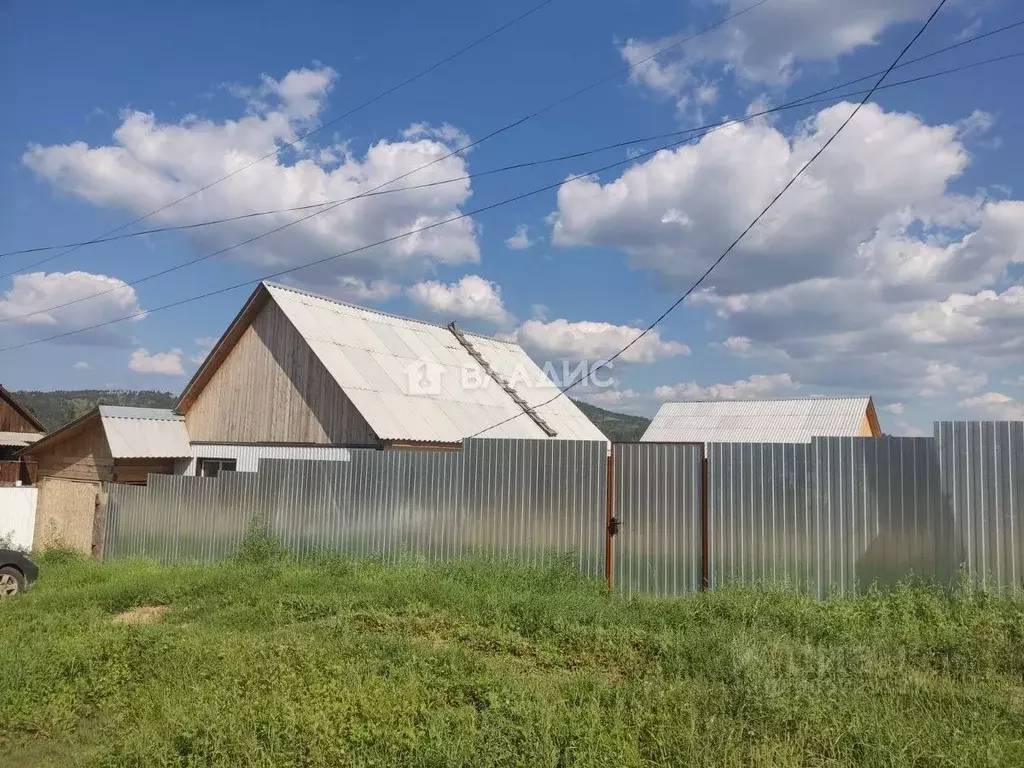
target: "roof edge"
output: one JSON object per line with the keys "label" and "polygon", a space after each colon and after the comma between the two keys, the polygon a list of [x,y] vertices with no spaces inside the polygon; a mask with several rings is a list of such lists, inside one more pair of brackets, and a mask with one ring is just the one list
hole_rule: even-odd
{"label": "roof edge", "polygon": [[[87,421],[93,417],[99,418],[102,424],[102,417],[100,411],[100,406],[96,406],[85,413],[85,414],[45,435],[37,441],[18,452],[20,455],[31,454],[44,447],[58,442],[69,434],[84,426]],[[104,440],[106,440],[106,435],[104,431]]]}
{"label": "roof edge", "polygon": [[202,390],[219,368],[244,331],[271,297],[266,284],[262,281],[253,291],[241,309],[220,337],[206,358],[186,385],[171,411],[179,415],[186,414]]}
{"label": "roof edge", "polygon": [[[403,321],[416,323],[443,330],[448,330],[446,325],[406,316],[342,300],[289,285],[267,281],[263,281],[262,285],[268,288],[275,288],[322,300],[343,306],[368,312]],[[513,345],[517,343],[515,342],[471,331],[460,330],[462,333],[491,341]]]}
{"label": "roof edge", "polygon": [[47,431],[44,425],[39,421],[37,417],[33,414],[16,398],[12,392],[0,385],[0,398],[4,399],[16,412],[32,425],[38,429],[38,431],[45,434]]}

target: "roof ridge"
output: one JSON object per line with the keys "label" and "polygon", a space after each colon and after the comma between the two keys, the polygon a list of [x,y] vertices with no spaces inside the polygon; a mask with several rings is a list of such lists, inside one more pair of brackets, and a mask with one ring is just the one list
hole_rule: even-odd
{"label": "roof ridge", "polygon": [[789,401],[812,401],[835,400],[864,400],[871,399],[872,395],[820,395],[816,396],[767,397],[739,399],[707,398],[668,400],[662,405],[690,403],[743,403]]}
{"label": "roof ridge", "polygon": [[[408,322],[416,323],[439,329],[446,330],[446,325],[402,315],[346,301],[292,286],[265,280],[262,284],[269,288],[275,288],[326,301],[332,303]],[[491,341],[509,344],[517,343],[471,331],[462,331],[463,333]]]}

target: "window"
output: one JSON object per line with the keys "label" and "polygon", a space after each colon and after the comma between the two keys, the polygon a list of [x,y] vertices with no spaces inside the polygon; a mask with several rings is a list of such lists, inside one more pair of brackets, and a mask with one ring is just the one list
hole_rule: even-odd
{"label": "window", "polygon": [[236,471],[236,459],[204,458],[198,459],[197,474],[203,477],[216,477],[222,472],[232,472]]}

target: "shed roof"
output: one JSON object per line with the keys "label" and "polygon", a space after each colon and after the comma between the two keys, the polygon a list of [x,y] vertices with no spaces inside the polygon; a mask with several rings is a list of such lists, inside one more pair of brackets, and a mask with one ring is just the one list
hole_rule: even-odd
{"label": "shed roof", "polygon": [[[254,306],[261,291],[276,303],[381,441],[391,442],[456,443],[470,436],[504,438],[551,439],[499,383],[489,376],[449,328],[361,307],[282,285],[262,283],[246,306]],[[494,372],[512,384],[517,395],[555,431],[554,439],[606,441],[605,437],[567,397],[560,397],[543,406],[539,405],[559,392],[518,344],[467,332],[463,334]],[[183,392],[178,411],[185,412],[211,373],[201,369]],[[239,324],[251,322],[244,309],[205,363],[213,367],[220,345],[237,336]]]}
{"label": "shed roof", "polygon": [[192,455],[189,438],[183,418],[167,409],[138,408],[100,405],[99,410],[106,438],[113,458],[186,458]]}
{"label": "shed roof", "polygon": [[760,442],[809,443],[815,436],[859,436],[866,415],[876,428],[877,420],[870,396],[796,398],[741,401],[699,401],[667,403],[662,406],[641,438],[642,442]]}
{"label": "shed roof", "polygon": [[7,447],[24,447],[30,445],[43,437],[43,433],[27,432],[22,432],[0,431],[0,446]]}
{"label": "shed roof", "polygon": [[77,419],[44,436],[21,453],[35,454],[81,430],[90,428],[91,423],[99,422],[113,459],[162,458],[188,458],[192,456],[188,434],[182,417],[167,409],[139,408],[101,405],[91,410]]}

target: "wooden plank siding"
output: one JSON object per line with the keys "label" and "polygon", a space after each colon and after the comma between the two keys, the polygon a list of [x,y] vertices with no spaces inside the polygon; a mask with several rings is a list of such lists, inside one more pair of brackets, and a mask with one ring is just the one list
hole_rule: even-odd
{"label": "wooden plank siding", "polygon": [[29,449],[26,454],[38,462],[37,473],[40,478],[49,477],[77,481],[103,482],[112,480],[113,460],[108,446],[100,417],[98,413],[84,421],[63,438],[36,451]]}
{"label": "wooden plank siding", "polygon": [[0,431],[27,433],[39,433],[44,431],[38,423],[34,423],[19,410],[8,397],[7,392],[0,387]]}
{"label": "wooden plank siding", "polygon": [[115,459],[113,465],[113,482],[128,484],[146,484],[148,474],[160,474],[169,475],[174,473],[174,459],[147,458],[139,459]]}
{"label": "wooden plank siding", "polygon": [[195,442],[336,444],[377,446],[379,442],[369,426],[279,307],[273,302],[266,302],[203,387],[185,407],[185,422],[191,438]]}

